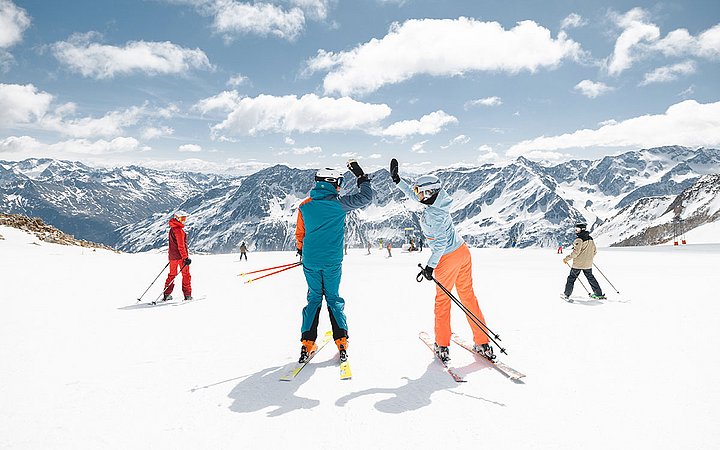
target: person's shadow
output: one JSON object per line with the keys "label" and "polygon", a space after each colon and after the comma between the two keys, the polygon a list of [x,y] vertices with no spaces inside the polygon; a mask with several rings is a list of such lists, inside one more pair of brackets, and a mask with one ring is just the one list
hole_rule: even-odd
{"label": "person's shadow", "polygon": [[[504,404],[481,397],[450,390],[462,383],[458,383],[445,373],[437,361],[433,360],[428,366],[424,374],[419,378],[415,380],[405,377],[406,384],[402,386],[393,388],[373,388],[352,393],[339,398],[336,402],[336,406],[344,407],[352,400],[364,396],[382,394],[391,394],[388,398],[380,400],[375,404],[375,409],[383,413],[398,414],[419,409],[430,406],[432,394],[441,390],[447,390],[458,395],[470,397],[488,403],[504,407]],[[463,375],[485,369],[492,371],[492,367],[475,362],[456,370]]]}
{"label": "person's shadow", "polygon": [[329,360],[321,363],[313,363],[306,365],[303,369],[292,381],[287,382],[279,380],[291,366],[290,364],[284,366],[267,368],[250,376],[236,385],[228,395],[233,401],[229,410],[240,413],[253,413],[271,407],[277,407],[266,413],[268,417],[276,417],[298,409],[312,409],[320,404],[319,400],[297,396],[296,392],[304,382],[308,380],[315,370],[325,367],[338,365],[336,361]]}

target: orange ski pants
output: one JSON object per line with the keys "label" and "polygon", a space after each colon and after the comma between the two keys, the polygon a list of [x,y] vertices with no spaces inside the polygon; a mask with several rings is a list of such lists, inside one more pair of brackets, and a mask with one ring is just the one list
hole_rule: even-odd
{"label": "orange ski pants", "polygon": [[[451,292],[455,286],[460,302],[479,319],[482,323],[486,323],[473,290],[471,255],[467,246],[464,242],[458,249],[441,257],[439,262],[433,273],[434,278]],[[449,346],[452,334],[450,320],[451,300],[436,284],[435,310],[435,339],[437,344],[441,346]],[[472,330],[474,343],[479,344],[489,343],[489,339],[477,325],[468,316],[468,321]]]}

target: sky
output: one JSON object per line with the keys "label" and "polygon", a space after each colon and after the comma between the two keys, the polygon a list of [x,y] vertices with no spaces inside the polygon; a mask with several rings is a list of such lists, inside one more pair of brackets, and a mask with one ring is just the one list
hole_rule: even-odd
{"label": "sky", "polygon": [[720,2],[707,0],[643,2],[516,1],[512,2],[407,0],[289,0],[246,2],[235,0],[146,0],[49,2],[45,0],[0,0],[0,160],[51,157],[104,166],[135,164],[159,168],[245,175],[278,163],[300,168],[341,167],[352,157],[369,170],[385,167],[394,156],[408,172],[451,166],[506,162],[521,156],[551,164],[570,159],[595,159],[604,155],[664,145],[720,147]]}

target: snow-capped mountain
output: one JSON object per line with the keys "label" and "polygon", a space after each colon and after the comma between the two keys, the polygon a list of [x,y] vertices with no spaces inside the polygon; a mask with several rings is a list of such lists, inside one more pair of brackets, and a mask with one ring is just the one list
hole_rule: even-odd
{"label": "snow-capped mountain", "polygon": [[[573,225],[578,220],[586,221],[594,228],[624,209],[664,195],[671,197],[669,202],[698,181],[703,174],[720,172],[720,151],[708,149],[693,150],[681,147],[664,147],[628,153],[595,161],[576,160],[553,166],[544,166],[521,157],[504,167],[485,165],[479,167],[444,169],[435,172],[454,199],[452,214],[459,231],[470,244],[476,246],[550,246],[569,242],[574,238]],[[187,228],[195,250],[214,252],[234,251],[242,240],[259,250],[292,249],[295,243],[294,234],[297,207],[313,186],[313,171],[276,166],[248,176],[231,187],[210,191],[191,199],[180,206],[193,214]],[[376,246],[380,239],[396,246],[402,243],[409,227],[411,234],[419,235],[419,219],[423,206],[405,197],[393,184],[386,169],[371,174],[375,196],[370,207],[348,214],[346,240],[350,246],[363,247],[369,242]],[[132,251],[161,247],[166,242],[167,218],[167,214],[121,228],[119,248]],[[351,181],[340,194],[353,193],[356,188]],[[606,245],[623,239],[619,236]]]}
{"label": "snow-capped mountain", "polygon": [[[116,169],[93,169],[78,163],[49,160],[28,160],[16,163],[0,162],[0,211],[37,216],[77,237],[101,242],[126,251],[141,251],[166,246],[169,212],[180,207],[192,214],[186,226],[193,251],[230,252],[244,240],[253,250],[294,249],[296,209],[312,188],[314,171],[275,166],[244,177],[223,177],[177,172],[161,172],[134,166]],[[649,239],[646,229],[666,223],[668,209],[682,196],[685,210],[690,211],[690,197],[693,204],[717,198],[717,178],[703,175],[720,173],[720,151],[712,149],[690,149],[682,147],[664,147],[629,152],[596,160],[575,160],[549,166],[536,163],[521,157],[504,167],[488,164],[478,167],[453,168],[434,171],[454,200],[451,213],[461,235],[473,246],[551,246],[572,241],[574,221],[587,221],[599,243],[604,245],[655,242],[667,233],[658,233],[658,239]],[[419,236],[419,219],[423,206],[402,194],[392,182],[387,169],[370,174],[375,195],[371,206],[348,214],[346,240],[350,246],[377,245],[380,239],[400,246],[407,232]],[[718,219],[708,204],[701,217],[686,212],[685,229]],[[347,182],[341,194],[355,192],[355,182]]]}
{"label": "snow-capped mountain", "polygon": [[47,159],[30,159],[18,162],[0,161],[0,211],[37,217],[58,228],[79,238],[114,246],[118,240],[115,231],[118,227],[145,219],[154,213],[174,208],[188,198],[203,192],[210,187],[223,184],[225,180],[219,177],[187,172],[164,172],[136,166],[109,169],[92,168],[80,163]]}

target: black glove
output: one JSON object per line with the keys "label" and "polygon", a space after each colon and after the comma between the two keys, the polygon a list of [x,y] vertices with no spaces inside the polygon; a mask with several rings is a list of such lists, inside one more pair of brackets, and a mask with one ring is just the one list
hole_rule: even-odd
{"label": "black glove", "polygon": [[297,252],[296,255],[302,257],[302,250],[299,248],[297,248]]}
{"label": "black glove", "polygon": [[422,275],[428,280],[432,280],[433,278],[433,268],[429,266],[425,266],[422,270]]}
{"label": "black glove", "polygon": [[185,258],[184,260],[184,264],[185,266],[189,266],[191,263],[191,259],[189,258]]}
{"label": "black glove", "polygon": [[390,166],[390,173],[392,180],[397,185],[400,181],[400,177],[398,173],[398,162],[394,157],[391,161]]}
{"label": "black glove", "polygon": [[363,170],[359,165],[357,161],[353,159],[349,159],[351,160],[348,160],[347,165],[348,169],[358,178],[363,177],[365,174]]}

